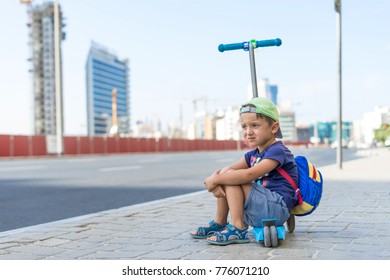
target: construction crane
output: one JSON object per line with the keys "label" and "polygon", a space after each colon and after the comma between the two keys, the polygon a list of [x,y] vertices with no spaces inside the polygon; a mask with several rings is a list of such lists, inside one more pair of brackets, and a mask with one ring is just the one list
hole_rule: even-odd
{"label": "construction crane", "polygon": [[112,125],[110,131],[110,135],[115,136],[119,135],[118,134],[118,129],[117,112],[117,89],[115,88],[113,88],[112,93]]}
{"label": "construction crane", "polygon": [[194,112],[195,115],[197,112],[197,106],[198,102],[203,101],[204,103],[204,111],[207,112],[207,104],[208,98],[205,96],[201,96],[203,97],[200,97],[193,99]]}

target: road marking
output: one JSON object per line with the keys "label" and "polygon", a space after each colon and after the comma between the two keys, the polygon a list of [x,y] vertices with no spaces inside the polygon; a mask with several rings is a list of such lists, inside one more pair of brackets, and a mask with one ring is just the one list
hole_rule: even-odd
{"label": "road marking", "polygon": [[115,171],[132,170],[137,170],[142,168],[142,166],[138,165],[134,165],[132,166],[124,166],[116,167],[102,168],[98,171],[103,172],[110,172]]}
{"label": "road marking", "polygon": [[43,165],[39,165],[41,166],[23,166],[5,167],[0,167],[0,172],[3,171],[3,172],[22,171],[33,170],[44,169],[47,167]]}
{"label": "road marking", "polygon": [[150,159],[140,159],[139,162],[142,163],[149,163],[160,162],[163,160],[160,158],[154,158]]}
{"label": "road marking", "polygon": [[74,159],[66,159],[65,161],[69,163],[85,162],[92,162],[97,160],[94,158],[76,158]]}

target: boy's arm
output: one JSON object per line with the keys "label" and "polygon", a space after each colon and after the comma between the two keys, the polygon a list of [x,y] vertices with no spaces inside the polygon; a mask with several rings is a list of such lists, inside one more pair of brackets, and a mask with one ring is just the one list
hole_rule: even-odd
{"label": "boy's arm", "polygon": [[244,155],[242,158],[233,164],[227,167],[229,169],[237,170],[242,169],[247,169],[248,167],[248,166],[246,162]]}
{"label": "boy's arm", "polygon": [[219,173],[215,172],[205,180],[205,184],[209,191],[213,191],[211,190],[214,189],[209,187],[220,185],[241,185],[249,183],[260,177],[261,177],[270,172],[278,166],[279,162],[275,160],[271,159],[264,159],[259,163],[251,168],[231,170],[230,172],[223,173]]}
{"label": "boy's arm", "polygon": [[231,165],[215,171],[208,177],[205,179],[204,183],[209,192],[211,192],[214,188],[218,186],[218,184],[214,184],[212,179],[211,178],[218,174],[222,174],[228,171],[232,170],[247,169],[248,167],[247,163],[246,162],[245,157],[242,157],[240,160]]}
{"label": "boy's arm", "polygon": [[216,171],[214,172],[218,174],[221,172],[222,173],[232,170],[247,169],[248,167],[247,163],[246,162],[245,157],[242,157],[242,158],[233,164],[229,166],[227,166],[223,168]]}

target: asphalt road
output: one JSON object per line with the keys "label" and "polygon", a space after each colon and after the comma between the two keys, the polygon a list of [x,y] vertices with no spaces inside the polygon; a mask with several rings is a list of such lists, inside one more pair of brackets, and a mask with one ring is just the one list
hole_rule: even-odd
{"label": "asphalt road", "polygon": [[[78,216],[154,200],[201,190],[203,189],[203,179],[216,169],[232,163],[242,156],[243,151],[221,151],[216,152],[143,154],[54,158],[0,160],[0,232],[19,228]],[[336,163],[336,151],[331,149],[293,149],[294,154],[307,155],[312,162],[318,167]],[[344,160],[349,160],[357,157],[356,150],[346,149],[344,153]]]}

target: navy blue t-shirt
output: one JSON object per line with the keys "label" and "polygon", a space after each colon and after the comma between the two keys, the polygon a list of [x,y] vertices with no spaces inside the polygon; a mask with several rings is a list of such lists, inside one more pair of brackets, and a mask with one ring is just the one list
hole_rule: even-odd
{"label": "navy blue t-shirt", "polygon": [[[294,157],[290,150],[279,140],[260,153],[259,152],[258,148],[251,150],[244,155],[248,167],[252,167],[264,159],[272,159],[278,161],[279,163],[278,167],[283,168],[292,178],[298,185],[298,173]],[[281,195],[287,206],[291,210],[297,203],[297,198],[295,190],[287,180],[275,169],[269,173],[255,180],[256,183],[272,191],[274,191]]]}

